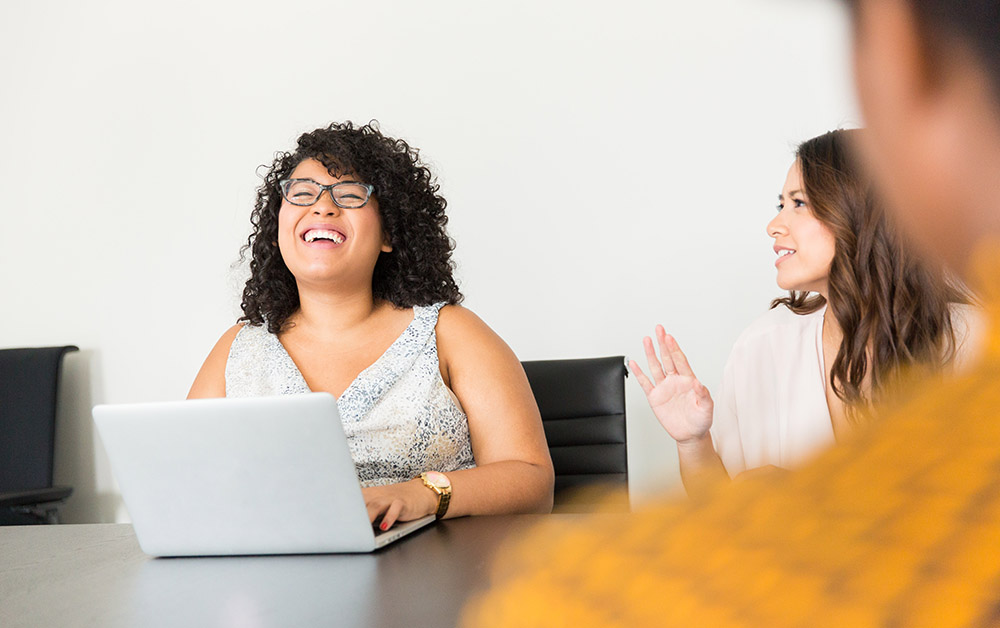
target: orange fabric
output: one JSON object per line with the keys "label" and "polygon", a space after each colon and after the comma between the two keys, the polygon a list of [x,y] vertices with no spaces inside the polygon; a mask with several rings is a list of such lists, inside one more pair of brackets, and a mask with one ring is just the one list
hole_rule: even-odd
{"label": "orange fabric", "polygon": [[[619,518],[588,518],[572,524],[544,524],[502,554],[494,569],[494,587],[465,608],[464,625],[479,627],[542,626],[751,626],[772,627],[795,626],[1000,626],[1000,329],[992,323],[981,362],[963,377],[925,381],[908,400],[851,443],[838,446],[799,471],[766,482],[734,483],[703,503],[671,501]],[[1000,248],[979,256],[977,289],[984,299],[989,321],[1000,321]]]}

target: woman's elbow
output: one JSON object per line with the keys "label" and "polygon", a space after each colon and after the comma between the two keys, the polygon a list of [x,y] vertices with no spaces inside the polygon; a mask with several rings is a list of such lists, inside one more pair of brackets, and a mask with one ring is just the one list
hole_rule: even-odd
{"label": "woman's elbow", "polygon": [[535,498],[532,502],[529,512],[533,514],[538,513],[547,514],[552,512],[554,500],[554,470],[551,462],[547,460],[547,463],[533,465],[537,476]]}

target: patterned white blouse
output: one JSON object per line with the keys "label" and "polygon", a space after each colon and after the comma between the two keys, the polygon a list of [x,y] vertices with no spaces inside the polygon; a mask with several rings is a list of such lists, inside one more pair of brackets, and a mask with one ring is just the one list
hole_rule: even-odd
{"label": "patterned white blouse", "polygon": [[[427,470],[450,471],[475,467],[466,415],[441,377],[437,351],[435,328],[442,302],[431,306],[414,307],[414,319],[379,359],[359,374],[338,399],[338,407],[361,485],[366,487],[409,481]],[[226,366],[226,397],[243,397],[306,393],[311,392],[301,373],[277,337],[262,326],[245,325],[234,338]]]}

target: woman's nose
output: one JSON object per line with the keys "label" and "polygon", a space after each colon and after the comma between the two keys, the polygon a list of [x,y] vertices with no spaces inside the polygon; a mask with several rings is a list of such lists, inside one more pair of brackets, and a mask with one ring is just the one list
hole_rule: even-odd
{"label": "woman's nose", "polygon": [[313,206],[313,213],[319,215],[335,216],[340,214],[341,208],[333,202],[332,190],[324,190],[324,192],[328,192],[330,194],[320,194]]}
{"label": "woman's nose", "polygon": [[776,237],[785,233],[786,229],[780,211],[779,214],[772,219],[766,226],[767,235],[771,237]]}

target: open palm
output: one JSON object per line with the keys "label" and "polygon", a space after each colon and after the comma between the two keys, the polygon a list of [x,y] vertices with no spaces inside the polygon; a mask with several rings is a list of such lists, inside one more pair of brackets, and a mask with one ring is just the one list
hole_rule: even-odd
{"label": "open palm", "polygon": [[643,338],[644,348],[652,380],[645,374],[635,361],[630,361],[630,366],[645,394],[652,410],[661,424],[675,441],[680,443],[703,437],[711,427],[714,405],[707,388],[697,379],[675,339],[665,333],[663,327],[658,325],[655,330],[661,355],[658,359],[650,337]]}

